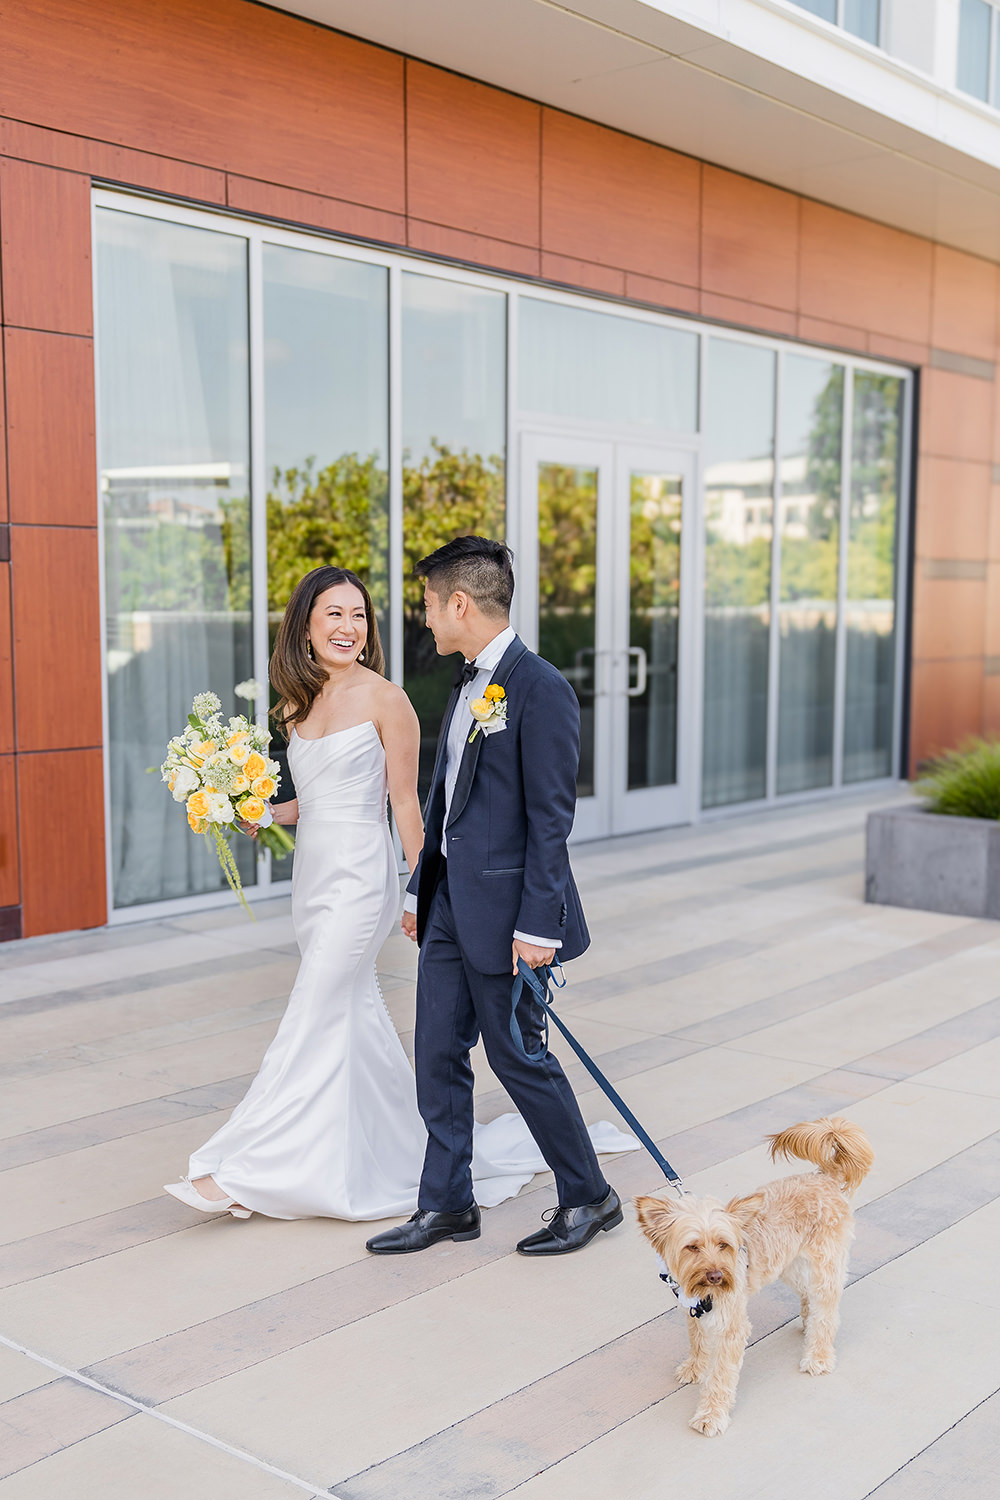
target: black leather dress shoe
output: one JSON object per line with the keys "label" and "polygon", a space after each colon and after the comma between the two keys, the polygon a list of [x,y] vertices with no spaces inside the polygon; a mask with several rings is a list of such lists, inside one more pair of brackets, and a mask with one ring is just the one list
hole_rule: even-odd
{"label": "black leather dress shoe", "polygon": [[551,1212],[552,1216],[546,1227],[521,1241],[515,1246],[519,1254],[536,1256],[565,1254],[583,1248],[601,1231],[611,1229],[624,1221],[620,1200],[614,1189],[609,1189],[606,1197],[598,1203],[574,1208],[560,1206]]}
{"label": "black leather dress shoe", "polygon": [[475,1203],[462,1213],[437,1212],[428,1210],[418,1210],[406,1223],[383,1232],[366,1241],[366,1249],[373,1254],[404,1254],[422,1250],[443,1240],[466,1241],[478,1238],[481,1232],[480,1209]]}

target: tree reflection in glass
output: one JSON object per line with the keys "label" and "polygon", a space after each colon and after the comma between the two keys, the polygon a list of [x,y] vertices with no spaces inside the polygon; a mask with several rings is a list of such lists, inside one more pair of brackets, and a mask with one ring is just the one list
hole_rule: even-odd
{"label": "tree reflection in glass", "polygon": [[855,782],[891,776],[895,680],[895,595],[897,516],[900,480],[900,443],[903,383],[899,378],[857,370],[854,381],[851,482],[846,615],[846,685],[843,781]]}
{"label": "tree reflection in glass", "polygon": [[844,367],[790,353],[785,359],[782,392],[781,521],[779,713],[776,791],[780,795],[833,784],[833,736],[841,487],[841,449]]}
{"label": "tree reflection in glass", "polygon": [[594,763],[596,643],[595,603],[597,538],[598,470],[552,463],[540,463],[537,476],[538,500],[539,654],[559,669],[571,684],[581,707],[581,741],[577,793],[580,798],[594,795]]}
{"label": "tree reflection in glass", "polygon": [[766,793],[766,767],[771,554],[773,515],[775,354],[766,348],[714,338],[710,340],[706,406],[706,487],[703,802],[706,807],[758,799]]}
{"label": "tree reflection in glass", "polygon": [[479,534],[501,539],[505,536],[506,297],[503,293],[407,272],[403,276],[402,359],[403,497],[403,627],[404,683],[421,723],[420,794],[427,795],[436,752],[438,732],[454,678],[456,658],[439,658],[424,620],[423,581],[412,577],[415,563],[455,536]]}

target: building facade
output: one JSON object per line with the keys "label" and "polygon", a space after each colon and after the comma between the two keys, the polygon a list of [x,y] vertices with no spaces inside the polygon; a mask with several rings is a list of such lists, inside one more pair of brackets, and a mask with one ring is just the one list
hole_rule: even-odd
{"label": "building facade", "polygon": [[[221,899],[219,872],[150,771],[198,691],[265,676],[270,641],[292,586],[307,568],[333,560],[364,575],[376,600],[393,676],[407,687],[423,721],[425,774],[452,669],[429,648],[411,563],[448,536],[476,529],[508,536],[518,560],[515,624],[578,691],[584,729],[577,836],[596,838],[890,780],[969,734],[1000,729],[1000,426],[994,418],[1000,243],[1000,121],[969,62],[969,5],[742,0],[672,6],[601,0],[558,9],[529,0],[471,4],[328,0],[275,9],[248,2],[28,0],[8,21],[0,71],[0,235],[4,400],[0,598],[0,932],[7,938],[79,928]],[[261,894],[288,878],[244,847],[243,881]]]}

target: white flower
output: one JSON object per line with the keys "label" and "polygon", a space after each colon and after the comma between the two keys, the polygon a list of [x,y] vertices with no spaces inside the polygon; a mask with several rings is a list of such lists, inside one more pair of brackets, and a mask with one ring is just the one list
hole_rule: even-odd
{"label": "white flower", "polygon": [[214,692],[204,692],[194,696],[192,707],[192,714],[204,722],[221,709],[221,701]]}
{"label": "white flower", "polygon": [[235,696],[245,699],[250,702],[255,702],[263,693],[263,688],[255,679],[251,678],[236,685],[234,689]]}
{"label": "white flower", "polygon": [[228,797],[223,792],[207,793],[207,801],[208,807],[206,815],[207,821],[211,823],[226,824],[233,822],[235,815],[235,811]]}
{"label": "white flower", "polygon": [[176,771],[172,793],[175,801],[182,802],[199,787],[199,777],[193,769],[186,767],[181,767]]}

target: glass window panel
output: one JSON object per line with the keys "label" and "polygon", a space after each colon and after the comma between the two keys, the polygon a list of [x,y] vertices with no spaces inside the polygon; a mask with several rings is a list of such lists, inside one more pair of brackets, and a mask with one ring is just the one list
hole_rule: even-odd
{"label": "glass window panel", "polygon": [[[351,569],[365,581],[373,596],[384,644],[388,649],[388,270],[382,267],[294,248],[263,246],[263,288],[269,640],[271,646],[289,596],[300,579],[318,565],[331,564]],[[290,879],[292,859],[272,863],[272,881]]]}
{"label": "glass window panel", "polygon": [[[225,885],[213,847],[190,833],[181,811],[146,767],[161,763],[168,737],[184,725],[194,692],[216,690],[229,713],[243,710],[231,688],[251,674],[247,252],[243,238],[99,208],[97,230],[100,467],[104,529],[113,887],[115,907],[214,891]],[[255,880],[254,846],[242,837],[234,844],[244,884]]]}
{"label": "glass window panel", "polygon": [[678,432],[693,432],[697,429],[698,341],[697,334],[522,296],[519,306],[519,402],[524,410],[590,421],[651,426]]}
{"label": "glass window panel", "polygon": [[781,542],[779,618],[779,714],[776,789],[780,795],[832,784],[841,472],[841,449],[844,367],[790,354],[785,357],[782,387]]}
{"label": "glass window panel", "polygon": [[874,45],[878,45],[879,39],[880,0],[844,0],[843,25],[846,30]]}
{"label": "glass window panel", "polygon": [[993,29],[993,49],[991,96],[990,102],[995,106],[1000,105],[1000,19],[994,15]]}
{"label": "glass window panel", "polygon": [[[682,477],[676,474],[633,472],[630,476],[630,649],[635,660],[628,704],[628,788],[633,789],[675,784],[677,777],[677,707],[682,501]],[[645,691],[637,691],[645,681]]]}
{"label": "glass window panel", "polygon": [[846,683],[843,782],[862,781],[891,775],[895,673],[895,594],[897,515],[900,483],[903,383],[899,378],[858,371],[854,380],[851,483],[846,616]]}
{"label": "glass window panel", "polygon": [[984,101],[988,99],[991,12],[992,8],[985,0],[961,0],[957,76],[957,88]]}
{"label": "glass window panel", "polygon": [[538,467],[539,618],[539,654],[558,668],[569,681],[577,696],[581,713],[581,746],[577,788],[578,797],[594,795],[595,607],[598,485],[598,470],[543,462]]}
{"label": "glass window panel", "polygon": [[707,807],[758,799],[766,793],[766,760],[771,551],[773,515],[775,353],[765,348],[714,338],[709,341],[706,428],[705,656],[704,675],[703,802]]}
{"label": "glass window panel", "polygon": [[422,582],[411,577],[415,562],[455,536],[479,533],[503,539],[505,528],[506,294],[416,274],[403,274],[402,339],[402,390],[404,541],[403,627],[405,685],[421,721],[420,795],[429,787],[441,717],[449,696],[455,662],[436,656],[433,640],[424,623]]}
{"label": "glass window panel", "polygon": [[794,0],[801,8],[830,22],[836,22],[836,6],[837,0]]}

